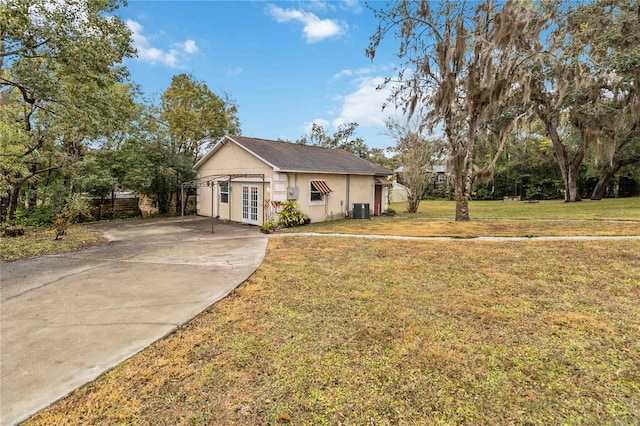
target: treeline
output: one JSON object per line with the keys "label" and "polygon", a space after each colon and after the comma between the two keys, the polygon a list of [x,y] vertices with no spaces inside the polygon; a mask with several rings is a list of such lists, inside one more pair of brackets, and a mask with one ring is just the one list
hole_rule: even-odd
{"label": "treeline", "polygon": [[[501,200],[505,197],[518,197],[523,200],[542,200],[565,199],[565,186],[551,141],[542,134],[535,132],[535,126],[524,131],[533,133],[519,135],[505,147],[505,151],[498,160],[495,170],[491,176],[474,185],[470,198],[476,200]],[[617,171],[609,176],[608,171],[611,163],[601,160],[597,161],[598,155],[594,152],[596,147],[591,147],[587,152],[578,172],[577,184],[579,198],[597,200],[605,198],[640,196],[640,162],[633,163],[618,167]],[[453,189],[451,185],[437,188],[432,184],[427,184],[422,193],[422,199],[437,198],[453,198]],[[431,175],[427,181],[431,182]]]}
{"label": "treeline", "polygon": [[[545,171],[528,168],[520,171],[505,164],[508,148],[516,143],[532,157],[522,161],[535,162],[528,135],[540,135],[531,143],[552,151],[563,185],[561,192],[567,202],[579,201],[584,193],[583,172],[588,158],[595,164],[597,179],[591,198],[598,199],[605,195],[613,176],[640,161],[640,6],[637,1],[492,1],[464,2],[449,0],[435,2],[402,0],[373,11],[380,22],[366,53],[372,60],[383,41],[397,43],[399,64],[395,74],[384,82],[391,92],[390,102],[401,108],[417,122],[417,127],[402,137],[417,135],[440,136],[456,203],[456,220],[469,220],[468,200],[481,190],[483,183],[501,176],[526,186],[525,176],[531,169],[539,180]],[[543,189],[546,183],[541,181],[538,190],[555,192],[555,188]],[[399,155],[413,155],[410,150]]]}
{"label": "treeline", "polygon": [[[541,200],[566,199],[564,183],[551,141],[540,135],[533,135],[519,141],[515,141],[507,147],[491,178],[476,185],[472,194],[472,199],[481,200],[499,200],[505,197],[518,197],[523,200]],[[577,192],[578,198],[597,200],[610,197],[621,197],[640,196],[640,162],[619,167],[618,171],[608,177],[607,171],[611,165],[605,160],[596,161],[598,157],[593,148],[588,150],[577,174]]]}
{"label": "treeline", "polygon": [[[373,11],[380,22],[366,54],[372,59],[386,36],[398,43],[398,72],[386,80],[393,96],[388,100],[413,118],[405,124],[389,123],[389,131],[398,143],[388,151],[369,148],[356,134],[357,123],[343,123],[331,136],[318,124],[296,142],[343,149],[392,169],[403,165],[407,181],[416,183],[412,190],[414,207],[428,188],[429,171],[437,162],[447,165],[458,220],[469,220],[467,200],[519,195],[526,199],[563,197],[570,202],[607,196],[637,194],[640,155],[640,7],[636,1],[535,1],[428,2],[403,0]],[[179,184],[194,178],[192,167],[200,155],[221,135],[241,133],[236,102],[226,93],[213,93],[204,82],[188,74],[175,75],[159,99],[146,101],[122,64],[124,59],[135,56],[129,28],[113,13],[122,3],[118,0],[52,3],[47,0],[0,2],[0,220],[7,223],[47,224],[59,213],[72,220],[89,215],[88,197],[106,198],[114,190],[130,190],[149,196],[160,214],[171,213],[181,205]]]}
{"label": "treeline", "polygon": [[177,206],[180,183],[193,178],[192,165],[209,142],[227,133],[240,133],[236,103],[226,94],[214,94],[205,83],[187,74],[174,75],[167,90],[156,101],[140,101],[142,96],[135,84],[129,81],[123,59],[134,56],[130,31],[122,20],[111,13],[121,5],[119,1],[67,3],[37,0],[28,2],[1,2],[0,9],[0,217],[5,224],[17,222],[29,225],[49,224],[56,214],[63,214],[70,220],[91,214],[90,197],[109,197],[113,190],[128,190],[150,195],[159,213],[168,213]]}

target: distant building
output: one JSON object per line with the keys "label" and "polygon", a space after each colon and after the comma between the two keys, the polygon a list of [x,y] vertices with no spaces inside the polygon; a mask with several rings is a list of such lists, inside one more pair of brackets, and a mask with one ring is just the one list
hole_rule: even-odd
{"label": "distant building", "polygon": [[[390,196],[392,202],[402,202],[407,201],[408,198],[405,183],[402,176],[403,167],[401,165],[394,173],[392,181],[392,186]],[[446,166],[442,165],[434,165],[430,182],[430,188],[434,190],[440,190],[446,188],[448,184],[446,173]]]}

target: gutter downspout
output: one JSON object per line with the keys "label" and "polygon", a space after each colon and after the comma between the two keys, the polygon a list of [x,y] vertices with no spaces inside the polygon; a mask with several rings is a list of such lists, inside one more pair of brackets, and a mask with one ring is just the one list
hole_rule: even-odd
{"label": "gutter downspout", "polygon": [[220,216],[220,187],[218,182],[216,182],[216,184],[218,187],[216,193],[216,218],[219,218]]}
{"label": "gutter downspout", "polygon": [[345,216],[349,217],[349,213],[350,199],[349,201],[350,195],[350,176],[348,173],[346,176],[346,189]]}

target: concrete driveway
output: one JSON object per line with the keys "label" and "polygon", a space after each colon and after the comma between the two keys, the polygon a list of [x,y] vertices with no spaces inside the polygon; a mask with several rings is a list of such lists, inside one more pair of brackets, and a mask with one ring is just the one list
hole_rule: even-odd
{"label": "concrete driveway", "polygon": [[1,264],[0,328],[1,360],[0,424],[9,425],[21,421],[78,387],[90,381],[170,332],[225,296],[254,272],[264,257],[267,241],[257,227],[216,223],[215,234],[211,234],[211,220],[203,218],[188,218],[182,225],[180,218],[133,221],[94,225],[95,229],[104,233],[111,241],[108,245],[78,252]]}

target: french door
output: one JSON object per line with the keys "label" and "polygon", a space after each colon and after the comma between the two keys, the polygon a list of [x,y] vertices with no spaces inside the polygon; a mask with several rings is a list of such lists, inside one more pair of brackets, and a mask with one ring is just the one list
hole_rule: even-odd
{"label": "french door", "polygon": [[258,224],[258,185],[242,185],[242,222],[247,223],[254,224]]}

